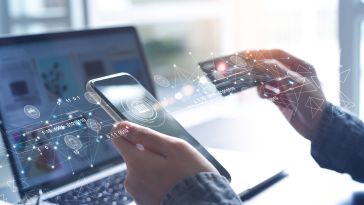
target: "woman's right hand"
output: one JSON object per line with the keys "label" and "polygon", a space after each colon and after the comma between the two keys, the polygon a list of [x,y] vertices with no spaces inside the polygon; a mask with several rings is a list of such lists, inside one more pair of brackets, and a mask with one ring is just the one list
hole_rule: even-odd
{"label": "woman's right hand", "polygon": [[326,100],[319,83],[318,78],[314,69],[311,65],[281,50],[257,50],[253,51],[247,51],[243,53],[258,62],[263,62],[256,69],[260,69],[265,73],[270,74],[274,80],[270,82],[262,84],[258,87],[258,92],[261,97],[271,99],[278,107],[293,127],[302,135],[307,139],[312,140],[319,125],[322,113],[326,105]]}

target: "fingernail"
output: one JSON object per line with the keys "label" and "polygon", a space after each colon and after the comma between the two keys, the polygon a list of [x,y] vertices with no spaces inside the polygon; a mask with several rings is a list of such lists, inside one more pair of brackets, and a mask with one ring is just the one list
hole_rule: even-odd
{"label": "fingernail", "polygon": [[142,144],[136,144],[136,148],[141,151],[144,151],[145,148],[144,147]]}
{"label": "fingernail", "polygon": [[263,86],[265,87],[263,88],[265,88],[275,93],[275,94],[279,94],[280,93],[280,89],[273,87],[268,84],[267,84]]}

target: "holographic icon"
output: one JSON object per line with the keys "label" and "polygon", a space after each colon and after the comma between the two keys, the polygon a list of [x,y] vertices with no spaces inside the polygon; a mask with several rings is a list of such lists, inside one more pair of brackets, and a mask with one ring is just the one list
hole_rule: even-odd
{"label": "holographic icon", "polygon": [[26,115],[30,118],[34,119],[38,119],[40,116],[40,112],[38,108],[32,105],[28,105],[24,106],[24,111],[25,115]]}
{"label": "holographic icon", "polygon": [[85,92],[84,95],[85,98],[89,103],[94,104],[98,104],[96,105],[100,104],[101,100],[101,99],[96,93],[90,92]]}
{"label": "holographic icon", "polygon": [[88,119],[86,122],[87,127],[96,132],[97,133],[99,133],[101,131],[102,127],[101,125],[97,120],[93,119]]}
{"label": "holographic icon", "polygon": [[154,79],[155,83],[162,87],[169,87],[171,84],[169,80],[163,76],[161,75],[154,75]]}
{"label": "holographic icon", "polygon": [[64,141],[67,146],[73,150],[75,154],[79,154],[79,151],[82,147],[83,146],[82,143],[79,138],[76,137],[72,135],[67,135],[64,137]]}
{"label": "holographic icon", "polygon": [[121,98],[121,104],[122,108],[126,111],[126,115],[131,118],[142,123],[147,123],[148,125],[153,127],[162,125],[163,124],[165,120],[165,116],[163,111],[161,111],[162,107],[157,101],[155,102],[145,97],[141,97],[143,98],[125,99]]}
{"label": "holographic icon", "polygon": [[246,61],[239,56],[238,55],[234,55],[230,57],[230,60],[235,66],[240,67],[246,67],[247,65]]}
{"label": "holographic icon", "polygon": [[146,99],[136,99],[131,101],[130,102],[130,112],[135,116],[138,118],[147,120],[157,116],[157,114],[152,105],[151,102]]}

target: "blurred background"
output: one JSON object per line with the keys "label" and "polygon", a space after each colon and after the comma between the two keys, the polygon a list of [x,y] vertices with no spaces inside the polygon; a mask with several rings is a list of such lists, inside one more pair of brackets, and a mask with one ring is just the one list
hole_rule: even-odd
{"label": "blurred background", "polygon": [[0,0],[0,34],[22,34],[46,32],[73,29],[104,27],[127,25],[136,25],[143,41],[148,60],[153,72],[163,75],[170,79],[173,78],[172,66],[175,64],[183,68],[187,71],[191,71],[196,68],[196,61],[207,59],[212,51],[217,56],[247,49],[260,48],[282,48],[312,63],[317,69],[328,99],[335,103],[339,103],[339,85],[340,51],[338,33],[338,0],[308,0],[304,1],[292,0],[157,0]]}
{"label": "blurred background", "polygon": [[[205,144],[214,147],[226,146],[226,148],[246,151],[253,148],[258,152],[272,150],[286,156],[287,151],[297,152],[303,143],[305,155],[309,150],[308,143],[300,138],[291,136],[297,134],[289,125],[272,103],[259,99],[254,89],[249,90],[223,99],[217,98],[211,101],[199,100],[196,107],[183,102],[182,98],[191,93],[189,80],[199,74],[197,63],[215,56],[230,54],[247,49],[270,48],[278,48],[286,50],[314,65],[317,70],[324,91],[328,100],[336,104],[340,104],[352,111],[364,118],[364,80],[360,81],[360,52],[361,30],[360,16],[358,10],[360,2],[353,0],[340,1],[336,0],[277,0],[273,1],[269,0],[0,0],[0,33],[4,35],[16,35],[59,31],[76,29],[136,25],[143,43],[152,74],[162,76],[175,85],[175,89],[156,86],[159,99],[187,128]],[[206,131],[212,126],[223,127],[213,132]],[[284,144],[278,143],[280,147],[271,146],[281,139],[276,136],[281,136]],[[230,138],[228,142],[225,141],[228,134]],[[346,22],[359,22],[350,24]],[[256,142],[256,146],[251,146]]]}
{"label": "blurred background", "polygon": [[[77,29],[128,25],[136,25],[142,40],[149,64],[153,74],[165,76],[170,82],[179,84],[179,90],[172,90],[156,86],[159,98],[170,111],[184,115],[181,120],[190,125],[195,125],[213,116],[220,116],[229,112],[229,108],[233,107],[232,112],[236,114],[236,107],[250,107],[249,111],[253,115],[246,117],[251,121],[255,121],[278,111],[269,103],[258,99],[254,90],[246,91],[227,100],[218,99],[200,106],[209,109],[213,108],[215,112],[192,112],[183,104],[172,106],[188,92],[188,81],[189,75],[196,75],[197,62],[216,56],[229,54],[247,49],[268,48],[281,48],[313,64],[317,70],[327,99],[336,104],[340,104],[364,118],[364,80],[360,80],[360,45],[364,46],[361,42],[361,31],[360,12],[357,12],[360,2],[353,0],[344,1],[334,0],[308,0],[304,1],[292,0],[133,0],[0,0],[0,34],[5,35],[38,33]],[[275,130],[277,126],[269,122],[265,127],[269,130]],[[263,103],[267,108],[256,106],[249,106],[258,103]],[[347,24],[351,21],[360,23]],[[225,107],[226,103],[234,105]],[[218,104],[221,100],[222,105]]]}

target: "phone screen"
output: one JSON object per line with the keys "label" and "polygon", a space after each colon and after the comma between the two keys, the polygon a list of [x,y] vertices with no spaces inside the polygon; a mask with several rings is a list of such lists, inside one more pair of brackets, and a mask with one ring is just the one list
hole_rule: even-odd
{"label": "phone screen", "polygon": [[125,73],[120,74],[91,81],[91,86],[104,101],[122,118],[134,123],[153,129],[157,131],[171,136],[180,138],[185,140],[193,146],[217,168],[221,175],[225,176],[228,180],[232,180],[229,174],[221,164],[198,142],[168,113],[165,110],[160,104],[136,79],[130,75]]}

